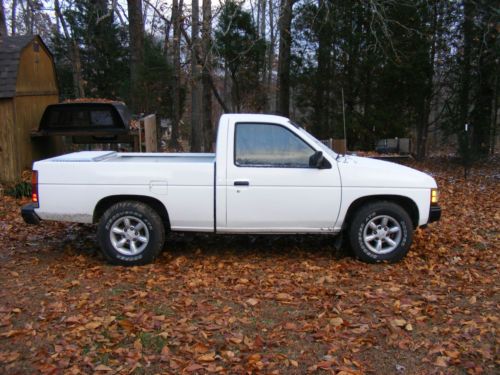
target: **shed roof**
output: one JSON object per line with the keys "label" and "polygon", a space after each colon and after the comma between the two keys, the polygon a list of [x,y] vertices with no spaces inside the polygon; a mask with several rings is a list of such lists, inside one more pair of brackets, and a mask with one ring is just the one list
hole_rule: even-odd
{"label": "shed roof", "polygon": [[36,38],[45,48],[48,51],[41,38],[36,35],[27,35],[23,36],[12,36],[0,37],[0,98],[10,98],[15,96],[18,69],[21,52],[26,46]]}

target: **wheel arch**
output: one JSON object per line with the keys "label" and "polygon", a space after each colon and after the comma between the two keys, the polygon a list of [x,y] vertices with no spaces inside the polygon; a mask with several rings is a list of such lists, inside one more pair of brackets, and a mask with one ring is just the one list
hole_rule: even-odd
{"label": "wheel arch", "polygon": [[164,204],[159,200],[155,198],[147,196],[137,195],[113,195],[101,199],[96,205],[94,209],[93,216],[93,223],[97,223],[108,208],[117,203],[125,201],[135,201],[143,203],[149,206],[156,211],[161,218],[164,224],[166,232],[170,230],[170,221],[169,217],[168,212]]}
{"label": "wheel arch", "polygon": [[351,203],[346,213],[346,215],[342,225],[342,230],[346,229],[349,225],[353,218],[356,211],[360,208],[367,204],[376,202],[385,201],[391,202],[397,204],[407,212],[412,222],[414,229],[418,227],[419,219],[419,210],[417,204],[410,198],[405,196],[395,195],[372,195],[358,198]]}

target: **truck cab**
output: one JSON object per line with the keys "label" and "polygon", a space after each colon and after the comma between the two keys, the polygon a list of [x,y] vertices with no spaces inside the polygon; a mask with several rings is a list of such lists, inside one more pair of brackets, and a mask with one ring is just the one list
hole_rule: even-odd
{"label": "truck cab", "polygon": [[223,115],[220,119],[216,158],[216,176],[217,230],[227,232],[276,233],[297,233],[334,232],[341,204],[341,180],[334,154],[329,155],[322,145],[302,129],[283,117],[262,115],[252,116],[242,115]]}

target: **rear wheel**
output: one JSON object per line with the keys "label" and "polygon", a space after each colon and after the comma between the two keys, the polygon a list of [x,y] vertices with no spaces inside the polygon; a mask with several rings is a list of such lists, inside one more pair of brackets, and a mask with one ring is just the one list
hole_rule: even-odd
{"label": "rear wheel", "polygon": [[373,263],[382,261],[395,262],[399,261],[406,255],[409,250],[412,240],[413,231],[412,222],[408,214],[403,208],[396,204],[391,202],[382,201],[369,204],[356,212],[349,228],[349,242],[356,257],[364,262]]}
{"label": "rear wheel", "polygon": [[127,265],[141,265],[149,263],[155,259],[162,249],[165,241],[165,229],[162,220],[156,211],[149,206],[141,202],[131,201],[123,201],[115,204],[105,211],[98,225],[98,240],[103,253],[110,262],[114,264]]}

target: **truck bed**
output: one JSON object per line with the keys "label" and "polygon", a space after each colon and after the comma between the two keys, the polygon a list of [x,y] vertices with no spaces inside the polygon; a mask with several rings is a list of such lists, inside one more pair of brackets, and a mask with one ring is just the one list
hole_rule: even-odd
{"label": "truck bed", "polygon": [[[189,230],[194,227],[203,230],[213,230],[214,194],[214,154],[191,154],[187,153],[169,154],[145,153],[121,153],[106,151],[87,151],[69,154],[36,162],[34,168],[40,171],[41,181],[39,188],[41,199],[37,213],[42,219],[84,222],[92,222],[93,211],[99,201],[105,197],[125,195],[130,196],[149,196],[163,203],[171,216],[171,228]],[[72,197],[71,201],[61,199],[61,197]]]}
{"label": "truck bed", "polygon": [[43,184],[62,184],[66,185],[79,184],[89,185],[108,184],[136,185],[141,184],[147,185],[154,181],[166,181],[168,185],[198,186],[202,185],[213,186],[213,169],[215,158],[215,154],[191,154],[187,153],[171,154],[145,153],[119,153],[111,151],[86,151],[68,154],[37,162],[35,166],[43,168],[44,177]]}
{"label": "truck bed", "polygon": [[156,153],[120,153],[113,151],[83,151],[64,155],[45,160],[47,161],[56,162],[119,162],[162,163],[184,163],[188,162],[201,163],[209,163],[213,164],[215,160],[215,154],[211,153],[166,153],[162,154]]}

